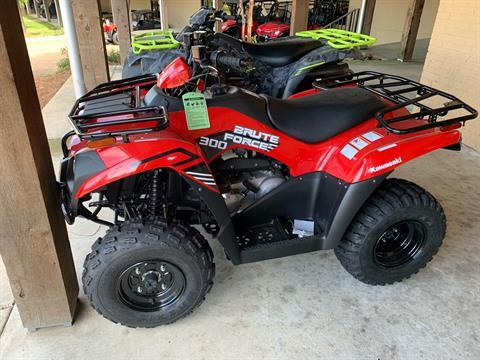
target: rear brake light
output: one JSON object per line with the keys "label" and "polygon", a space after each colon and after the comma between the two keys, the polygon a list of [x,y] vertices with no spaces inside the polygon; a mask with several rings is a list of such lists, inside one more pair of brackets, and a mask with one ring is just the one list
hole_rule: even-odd
{"label": "rear brake light", "polygon": [[89,140],[87,143],[87,147],[93,149],[109,146],[112,146],[116,144],[116,138],[114,137],[104,137],[104,138],[93,140]]}

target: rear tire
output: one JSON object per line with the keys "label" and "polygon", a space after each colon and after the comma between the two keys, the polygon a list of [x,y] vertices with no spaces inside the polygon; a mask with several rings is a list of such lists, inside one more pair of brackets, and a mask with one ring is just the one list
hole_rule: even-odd
{"label": "rear tire", "polygon": [[153,327],[171,323],[187,315],[200,305],[211,288],[213,283],[214,271],[213,254],[206,240],[195,229],[182,225],[168,226],[162,219],[150,222],[133,221],[112,227],[102,239],[98,239],[92,247],[92,252],[86,257],[82,279],[84,291],[93,307],[108,320],[131,327]]}
{"label": "rear tire", "polygon": [[120,45],[119,44],[118,32],[117,31],[113,33],[112,38],[112,43],[116,45]]}
{"label": "rear tire", "polygon": [[405,180],[395,179],[388,179],[376,191],[365,204],[352,222],[342,240],[335,250],[335,254],[345,269],[356,278],[365,283],[375,285],[383,285],[395,283],[407,278],[416,273],[428,263],[437,252],[441,245],[446,232],[446,220],[443,209],[433,196],[419,186]]}

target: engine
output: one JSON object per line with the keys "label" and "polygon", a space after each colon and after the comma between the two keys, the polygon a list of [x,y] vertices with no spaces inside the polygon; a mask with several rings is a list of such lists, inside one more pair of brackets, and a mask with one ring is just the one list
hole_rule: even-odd
{"label": "engine", "polygon": [[263,197],[284,183],[288,179],[282,164],[263,158],[234,158],[222,162],[219,167],[223,174],[222,176],[224,183],[221,187],[223,196],[229,212],[235,212],[243,209],[259,199]]}

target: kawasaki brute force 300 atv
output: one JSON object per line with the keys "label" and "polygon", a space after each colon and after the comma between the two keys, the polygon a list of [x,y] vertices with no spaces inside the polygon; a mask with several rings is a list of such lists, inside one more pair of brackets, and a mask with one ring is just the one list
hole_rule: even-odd
{"label": "kawasaki brute force 300 atv", "polygon": [[[93,307],[109,320],[133,327],[152,327],[173,322],[187,315],[201,303],[212,286],[215,272],[212,252],[206,239],[194,226],[198,225],[218,239],[230,261],[235,265],[332,248],[346,270],[360,281],[374,285],[390,284],[409,277],[427,264],[438,250],[445,235],[446,219],[440,204],[424,189],[408,181],[387,177],[400,165],[436,149],[460,150],[461,135],[458,129],[462,123],[477,116],[476,111],[453,96],[404,78],[372,72],[357,73],[348,80],[332,80],[314,83],[314,89],[285,100],[255,94],[235,87],[219,84],[205,88],[205,78],[216,76],[214,67],[197,64],[195,72],[181,59],[176,59],[159,77],[145,76],[100,85],[77,101],[70,115],[75,131],[66,135],[63,141],[64,157],[61,168],[60,185],[64,215],[70,225],[78,215],[110,227],[105,236],[96,241],[84,264],[83,287]],[[111,222],[98,217],[103,208],[114,210]],[[428,103],[432,99],[442,99],[440,107]],[[217,58],[218,63],[228,62],[229,58]]]}

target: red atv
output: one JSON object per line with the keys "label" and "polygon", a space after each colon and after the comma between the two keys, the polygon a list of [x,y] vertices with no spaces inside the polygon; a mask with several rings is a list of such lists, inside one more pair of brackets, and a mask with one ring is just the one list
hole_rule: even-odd
{"label": "red atv", "polygon": [[[187,315],[201,303],[212,286],[215,270],[212,252],[206,238],[193,226],[198,225],[218,239],[230,261],[235,265],[332,248],[346,270],[360,281],[374,285],[390,284],[409,277],[427,264],[437,252],[445,235],[446,221],[441,205],[424,189],[408,181],[388,177],[397,167],[436,149],[460,150],[462,123],[478,116],[476,111],[452,95],[400,77],[373,72],[365,72],[315,83],[313,89],[286,100],[259,95],[219,83],[205,88],[209,78],[216,78],[216,69],[206,62],[200,48],[193,50],[195,65],[193,70],[179,57],[158,76],[142,76],[100,85],[77,101],[69,116],[75,131],[66,135],[62,142],[65,157],[61,166],[60,184],[63,211],[69,224],[79,215],[110,227],[105,236],[96,241],[85,261],[83,277],[84,290],[94,308],[108,319],[133,327],[151,327],[173,322]],[[107,221],[98,217],[106,209],[111,209],[113,220]],[[228,65],[239,60],[223,56],[216,61]],[[445,104],[438,107],[427,103],[436,99]]]}
{"label": "red atv", "polygon": [[106,15],[104,14],[102,22],[103,27],[104,35],[106,42],[115,44],[119,44],[117,29],[117,25],[114,23],[113,18],[111,15]]}
{"label": "red atv", "polygon": [[266,17],[267,21],[256,28],[256,40],[259,42],[263,42],[283,37],[286,37],[290,35],[290,24],[292,2],[279,2],[275,1],[271,6],[268,13]]}
{"label": "red atv", "polygon": [[[222,32],[235,38],[241,39],[242,29],[242,17],[240,14],[240,10],[238,6],[238,1],[234,0],[229,1],[225,1],[224,3],[228,4],[230,8],[231,15],[224,14],[222,18],[223,21],[221,27]],[[265,3],[270,3],[270,1],[256,0],[254,3],[254,7],[253,11],[252,16],[253,21],[251,27],[251,34],[255,34],[257,28],[264,20],[264,16],[262,16],[263,8]],[[244,4],[245,8],[245,14],[248,14],[248,8],[249,2],[245,0]]]}

